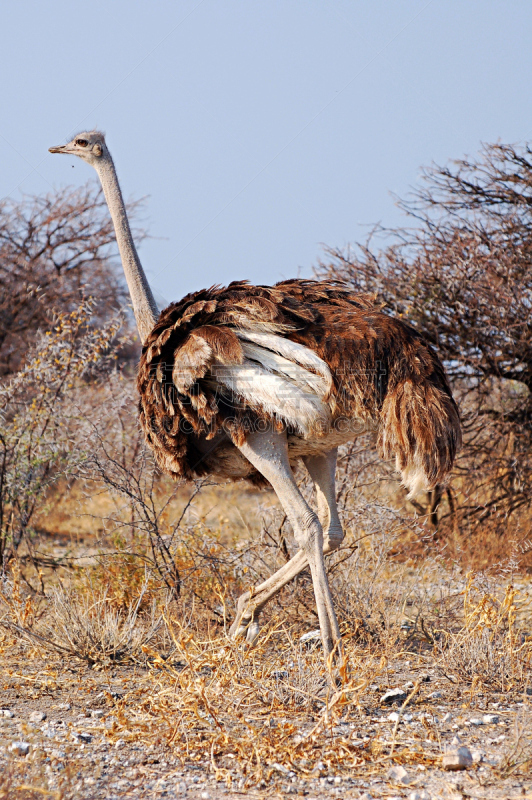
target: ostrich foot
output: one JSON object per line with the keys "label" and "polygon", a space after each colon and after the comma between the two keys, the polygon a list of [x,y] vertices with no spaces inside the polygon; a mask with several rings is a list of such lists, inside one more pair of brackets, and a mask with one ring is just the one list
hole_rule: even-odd
{"label": "ostrich foot", "polygon": [[252,646],[256,641],[260,632],[260,626],[258,622],[258,609],[247,606],[252,596],[251,592],[247,590],[239,599],[237,605],[237,610],[235,618],[229,632],[230,636],[234,639],[245,636],[247,642]]}

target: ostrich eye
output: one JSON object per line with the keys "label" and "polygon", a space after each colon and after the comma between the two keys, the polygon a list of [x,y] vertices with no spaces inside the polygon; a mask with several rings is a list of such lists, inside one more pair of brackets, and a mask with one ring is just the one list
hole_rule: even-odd
{"label": "ostrich eye", "polygon": [[88,141],[84,139],[76,139],[75,141],[76,145],[83,147],[85,147],[88,145]]}

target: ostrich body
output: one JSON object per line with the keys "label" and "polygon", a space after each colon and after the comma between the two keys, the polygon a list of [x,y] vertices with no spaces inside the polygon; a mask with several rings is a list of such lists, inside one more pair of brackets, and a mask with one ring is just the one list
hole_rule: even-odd
{"label": "ostrich body", "polygon": [[[135,248],[112,158],[100,131],[79,134],[68,144],[49,151],[77,155],[97,169],[111,214],[143,349],[137,379],[140,400],[140,420],[146,439],[162,469],[176,477],[192,478],[208,474],[228,479],[245,479],[272,486],[292,525],[300,551],[274,575],[240,598],[231,634],[245,634],[250,642],[258,636],[258,616],[269,599],[308,565],[311,572],[326,660],[341,641],[325,568],[324,555],[338,548],[344,537],[336,506],[335,477],[337,447],[372,427],[378,432],[378,447],[384,458],[393,458],[411,495],[441,483],[450,471],[461,436],[459,416],[441,363],[433,350],[412,327],[381,312],[370,296],[355,294],[335,283],[293,279],[271,286],[253,286],[244,281],[191,293],[159,314]],[[315,484],[318,514],[307,505],[294,480],[293,465],[301,458]]]}

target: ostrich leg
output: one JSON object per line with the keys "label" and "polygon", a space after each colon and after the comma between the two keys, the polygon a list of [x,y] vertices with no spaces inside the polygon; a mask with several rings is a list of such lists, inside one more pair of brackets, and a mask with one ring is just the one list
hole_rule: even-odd
{"label": "ostrich leg", "polygon": [[[240,448],[244,456],[268,479],[275,491],[293,527],[296,540],[300,548],[300,552],[270,579],[268,597],[260,597],[258,605],[261,606],[308,563],[311,572],[325,656],[326,660],[340,640],[339,628],[334,610],[325,568],[323,551],[324,539],[321,525],[316,515],[305,501],[296,484],[289,462],[286,435],[276,432],[252,433]],[[231,633],[237,633],[243,621],[241,612],[231,629]],[[258,624],[252,621],[250,628]],[[248,635],[256,632],[252,629]],[[265,583],[258,590],[264,589]],[[252,598],[251,603],[255,606]]]}
{"label": "ostrich leg", "polygon": [[344,534],[339,517],[336,500],[336,487],[335,483],[337,452],[336,448],[328,452],[315,456],[308,456],[303,459],[306,467],[315,485],[318,513],[324,533],[324,553],[327,554],[337,549],[343,540]]}
{"label": "ostrich leg", "polygon": [[[259,633],[259,615],[264,607],[278,592],[307,566],[308,562],[304,552],[301,550],[269,578],[254,589],[252,595],[248,590],[239,599],[235,619],[229,632],[233,636],[245,635],[248,641],[253,644]],[[336,500],[335,477],[337,450],[334,449],[326,453],[304,458],[305,465],[315,485],[318,505],[318,513],[324,534],[323,552],[328,555],[339,547],[344,537],[337,509]]]}

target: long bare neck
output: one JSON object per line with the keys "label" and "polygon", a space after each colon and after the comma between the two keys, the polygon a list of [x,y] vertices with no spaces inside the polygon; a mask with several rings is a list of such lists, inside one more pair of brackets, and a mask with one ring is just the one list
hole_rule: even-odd
{"label": "long bare neck", "polygon": [[138,331],[143,345],[156,322],[160,313],[158,309],[136,250],[133,240],[124,202],[113,162],[109,155],[96,167],[113,223],[122,263],[131,298]]}

